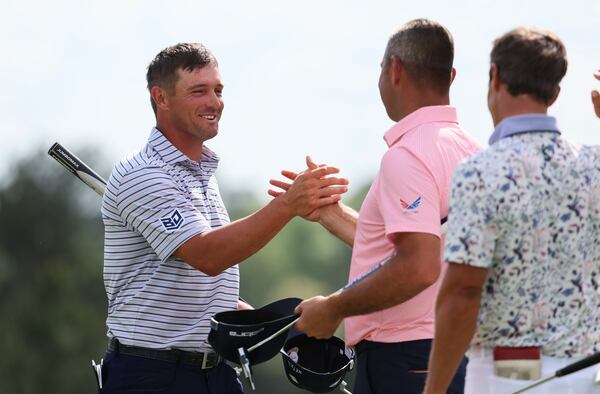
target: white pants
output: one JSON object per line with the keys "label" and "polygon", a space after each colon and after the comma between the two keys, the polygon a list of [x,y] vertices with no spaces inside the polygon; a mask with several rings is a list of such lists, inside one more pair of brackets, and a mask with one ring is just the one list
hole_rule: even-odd
{"label": "white pants", "polygon": [[[465,394],[509,394],[532,383],[534,381],[516,380],[494,376],[492,349],[472,346],[467,353],[469,360],[466,376]],[[600,394],[600,385],[593,382],[599,367],[597,365],[563,377],[558,377],[526,392],[533,394]],[[553,375],[555,371],[578,360],[571,359],[542,356],[542,378]]]}

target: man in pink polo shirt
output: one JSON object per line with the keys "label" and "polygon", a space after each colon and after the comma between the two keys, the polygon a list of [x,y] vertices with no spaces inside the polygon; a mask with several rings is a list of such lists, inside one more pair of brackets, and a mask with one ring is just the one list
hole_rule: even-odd
{"label": "man in pink polo shirt", "polygon": [[[389,39],[381,67],[379,86],[381,97],[389,117],[398,123],[385,133],[384,139],[389,148],[382,158],[380,169],[358,214],[341,203],[313,212],[306,219],[317,221],[353,248],[350,272],[350,286],[327,297],[318,296],[305,301],[296,309],[301,315],[297,328],[316,338],[330,338],[341,322],[345,318],[346,344],[355,346],[358,354],[357,377],[353,393],[421,393],[426,379],[430,349],[434,331],[434,304],[442,272],[441,253],[444,235],[440,224],[448,213],[448,192],[453,170],[461,160],[480,149],[479,144],[459,127],[455,108],[449,106],[449,88],[455,75],[453,64],[453,40],[448,30],[436,22],[420,19],[407,22]],[[464,391],[465,360],[449,391],[456,394]],[[356,280],[390,257],[387,263],[361,279]],[[286,190],[287,183],[272,180],[273,185]],[[293,180],[296,173],[284,171],[285,176]]]}

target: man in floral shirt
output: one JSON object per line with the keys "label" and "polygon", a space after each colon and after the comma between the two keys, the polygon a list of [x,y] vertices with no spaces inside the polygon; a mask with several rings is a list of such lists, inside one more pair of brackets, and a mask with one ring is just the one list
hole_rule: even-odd
{"label": "man in floral shirt", "polygon": [[[490,148],[474,155],[460,165],[453,176],[448,233],[445,244],[445,258],[450,264],[437,300],[435,336],[426,394],[445,393],[447,386],[472,338],[466,388],[467,393],[498,393],[511,392],[529,383],[495,375],[492,355],[494,347],[500,346],[519,351],[525,346],[541,349],[542,377],[578,359],[600,351],[600,147],[577,147],[563,138],[554,118],[547,115],[547,109],[557,99],[559,84],[567,69],[566,51],[560,39],[552,33],[536,29],[517,28],[496,39],[492,50],[488,104],[496,128],[490,139]],[[599,393],[600,389],[593,381],[594,369],[590,368],[543,385],[534,393]]]}

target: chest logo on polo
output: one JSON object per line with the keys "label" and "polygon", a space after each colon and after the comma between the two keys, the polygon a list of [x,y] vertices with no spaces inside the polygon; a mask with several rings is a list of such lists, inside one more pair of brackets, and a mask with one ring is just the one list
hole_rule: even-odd
{"label": "chest logo on polo", "polygon": [[404,212],[411,212],[416,211],[418,207],[419,207],[422,201],[422,197],[420,196],[419,196],[411,203],[406,202],[405,200],[401,199],[400,200],[401,205],[404,210]]}
{"label": "chest logo on polo", "polygon": [[184,219],[177,209],[175,209],[172,213],[167,216],[160,219],[161,222],[166,231],[172,231],[180,228],[184,221]]}

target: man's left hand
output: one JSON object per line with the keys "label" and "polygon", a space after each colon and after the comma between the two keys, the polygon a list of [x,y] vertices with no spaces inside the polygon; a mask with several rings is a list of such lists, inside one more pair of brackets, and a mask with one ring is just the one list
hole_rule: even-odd
{"label": "man's left hand", "polygon": [[[269,189],[267,193],[273,197],[277,197],[288,191],[292,184],[292,183],[284,181],[271,179],[270,184],[282,190]],[[320,212],[321,210],[331,206],[330,205],[314,210],[307,214],[301,217],[307,220],[316,222],[320,220]],[[321,167],[326,167],[326,164],[315,164],[310,156],[306,156],[306,161],[307,167],[306,171],[314,170]],[[284,170],[280,173],[293,182],[300,174],[293,171],[288,170]],[[345,184],[347,184],[347,180],[345,180]]]}
{"label": "man's left hand", "polygon": [[326,339],[332,337],[343,319],[336,310],[332,301],[335,294],[326,297],[318,296],[305,300],[296,307],[295,313],[301,314],[300,318],[296,324],[297,329],[304,332],[306,335],[320,339]]}
{"label": "man's left hand", "polygon": [[[600,118],[600,93],[598,90],[594,89],[592,92],[592,100],[595,112],[597,117]],[[598,70],[594,73],[594,77],[598,80],[600,80],[600,70]]]}
{"label": "man's left hand", "polygon": [[252,310],[254,309],[251,305],[244,301],[240,299],[238,299],[237,308],[237,310]]}

